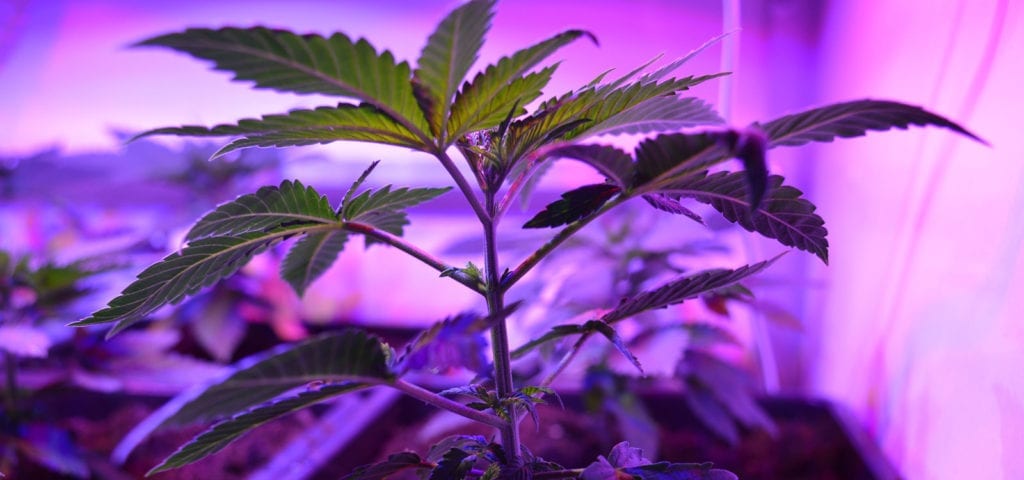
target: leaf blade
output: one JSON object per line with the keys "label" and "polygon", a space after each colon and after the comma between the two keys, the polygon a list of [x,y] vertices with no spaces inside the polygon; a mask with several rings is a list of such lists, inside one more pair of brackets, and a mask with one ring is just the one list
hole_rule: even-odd
{"label": "leaf blade", "polygon": [[308,235],[299,240],[288,252],[281,265],[281,275],[293,288],[301,298],[304,294],[307,287],[329,269],[346,244],[349,234],[345,231],[322,232]]}
{"label": "leaf blade", "polygon": [[261,187],[256,193],[241,196],[230,202],[224,203],[211,212],[203,216],[186,234],[187,242],[215,236],[241,235],[268,230],[286,225],[335,223],[337,219],[326,197],[298,181],[285,180],[277,187]]}

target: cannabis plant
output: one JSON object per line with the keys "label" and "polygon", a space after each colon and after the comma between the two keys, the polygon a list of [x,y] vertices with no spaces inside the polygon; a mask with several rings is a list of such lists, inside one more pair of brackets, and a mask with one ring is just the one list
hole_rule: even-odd
{"label": "cannabis plant", "polygon": [[[110,305],[73,325],[113,324],[112,335],[131,327],[165,304],[176,303],[231,275],[254,256],[286,241],[292,241],[279,272],[300,294],[325,271],[353,237],[363,237],[365,244],[391,246],[484,298],[487,312],[440,322],[404,347],[395,348],[355,328],[326,334],[252,360],[177,409],[164,423],[169,425],[222,419],[153,469],[158,472],[198,461],[267,421],[333,397],[372,387],[388,387],[497,430],[496,437],[455,436],[427,452],[400,452],[353,472],[347,479],[376,479],[409,469],[437,479],[492,478],[733,478],[733,474],[702,464],[651,463],[636,449],[622,443],[590,465],[562,466],[534,456],[520,441],[520,421],[541,401],[550,389],[515,381],[508,330],[516,320],[516,303],[506,299],[526,275],[588,224],[626,202],[640,199],[684,222],[697,217],[687,202],[707,203],[732,223],[828,261],[828,245],[822,219],[801,192],[766,170],[765,154],[769,149],[863,135],[867,131],[931,124],[976,138],[951,121],[917,107],[889,101],[863,100],[826,106],[743,127],[724,126],[710,105],[679,93],[725,74],[672,76],[690,55],[649,71],[649,63],[616,79],[608,72],[574,90],[537,102],[558,66],[542,63],[559,48],[592,34],[571,29],[519,50],[470,75],[493,15],[494,0],[471,0],[449,14],[429,37],[415,66],[338,32],[329,37],[263,28],[193,28],[143,41],[139,45],[168,47],[210,62],[261,89],[342,97],[341,103],[219,125],[160,128],[142,134],[234,137],[215,157],[248,147],[279,147],[359,140],[429,154],[451,178],[452,186],[363,187],[372,166],[336,202],[298,180],[288,180],[221,205],[198,221],[186,235],[186,245],[143,271]],[[773,260],[682,275],[662,285],[631,295],[582,323],[556,326],[529,346],[565,339],[604,338],[630,359],[634,358],[615,329],[621,320],[729,287],[769,267]],[[509,207],[546,165],[564,158],[584,162],[607,179],[567,191],[528,220],[522,228],[557,229],[543,245],[521,258],[499,258],[498,227]],[[483,246],[479,264],[454,265],[402,238],[409,208],[452,190],[464,196],[467,213],[478,219]],[[490,366],[473,384],[438,393],[415,383],[411,374],[430,367],[429,349],[452,331],[490,333]],[[632,152],[599,142],[602,135],[647,134]],[[741,171],[724,170],[725,162],[735,158],[744,166]]]}

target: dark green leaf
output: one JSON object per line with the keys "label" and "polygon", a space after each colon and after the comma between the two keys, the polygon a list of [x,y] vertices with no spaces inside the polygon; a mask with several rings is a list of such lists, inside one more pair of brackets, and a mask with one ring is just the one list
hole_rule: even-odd
{"label": "dark green leaf", "polygon": [[782,244],[813,253],[827,263],[828,259],[828,244],[823,219],[815,213],[816,207],[802,196],[802,192],[794,187],[783,185],[784,177],[773,175],[768,177],[768,195],[756,211],[751,211],[745,173],[720,172],[709,175],[704,173],[683,179],[664,188],[664,192],[685,196],[710,205],[723,214],[729,221],[737,223],[747,230],[778,240]]}
{"label": "dark green leaf", "polygon": [[611,116],[586,129],[588,136],[627,134],[636,134],[660,131],[667,131],[699,126],[723,124],[722,120],[710,105],[695,97],[681,98],[671,95],[650,98]]}
{"label": "dark green leaf", "polygon": [[760,272],[776,260],[777,258],[734,269],[721,269],[709,270],[681,277],[662,286],[625,299],[614,309],[602,316],[601,321],[611,323],[627,318],[644,311],[665,307],[735,283],[745,278]]}
{"label": "dark green leaf", "polygon": [[299,182],[286,180],[277,187],[262,187],[256,193],[242,196],[233,201],[221,205],[200,219],[191,229],[186,236],[186,240],[191,241],[214,236],[237,235],[267,231],[279,227],[305,224],[310,225],[332,223],[337,223],[337,218],[327,198]]}
{"label": "dark green leaf", "polygon": [[924,126],[936,126],[952,130],[979,142],[985,142],[959,125],[945,118],[918,107],[897,102],[866,99],[830,105],[778,118],[761,126],[765,132],[770,146],[797,146],[812,142],[830,142],[834,139],[862,136],[868,131],[885,131],[893,128],[906,129],[911,125]]}
{"label": "dark green leaf", "polygon": [[514,360],[522,357],[537,347],[544,344],[567,336],[586,333],[582,325],[560,325],[552,328],[549,332],[538,338],[530,341],[513,351],[511,355]]}
{"label": "dark green leaf", "polygon": [[267,401],[292,389],[307,385],[325,382],[386,382],[392,378],[381,342],[376,338],[357,330],[345,330],[340,332],[321,335],[296,345],[239,370],[225,379],[208,387],[194,399],[187,403],[165,421],[163,425],[181,425],[236,414]]}
{"label": "dark green leaf", "polygon": [[322,232],[308,235],[298,241],[289,251],[281,265],[281,275],[295,290],[299,296],[303,296],[306,289],[312,282],[328,270],[344,247],[348,239],[348,232],[340,231]]}
{"label": "dark green leaf", "polygon": [[687,464],[679,464],[663,462],[637,467],[625,468],[621,470],[624,474],[632,475],[635,480],[739,480],[736,475],[726,470],[713,468],[712,464],[708,463],[700,464],[691,463]]}
{"label": "dark green leaf", "polygon": [[476,60],[493,15],[494,0],[475,0],[465,4],[451,12],[439,25],[429,39],[421,54],[414,77],[419,87],[426,92],[425,108],[431,128],[435,135],[440,135],[448,123],[449,112],[457,89]]}
{"label": "dark green leaf", "polygon": [[256,87],[304,94],[315,93],[355,98],[375,106],[419,136],[429,130],[426,120],[415,99],[410,81],[411,72],[407,62],[397,63],[390,52],[379,53],[365,40],[353,41],[339,32],[327,38],[316,34],[297,35],[287,31],[256,27],[245,29],[228,27],[215,30],[198,28],[152,38],[139,43],[144,46],[164,46],[213,62],[216,69],[233,72],[236,80],[254,81]]}
{"label": "dark green leaf", "polygon": [[643,375],[644,371],[639,361],[633,353],[628,348],[622,339],[615,330],[615,329],[606,323],[598,321],[591,321],[586,323],[583,328],[595,330],[611,342],[616,349]]}
{"label": "dark green leaf", "polygon": [[453,449],[458,449],[476,454],[486,451],[489,445],[485,437],[478,435],[455,435],[444,438],[438,443],[432,446],[426,457],[427,461],[435,462],[443,458],[446,453]]}
{"label": "dark green leaf", "polygon": [[446,452],[435,468],[431,472],[427,480],[463,480],[472,468],[477,457],[456,447]]}
{"label": "dark green leaf", "polygon": [[550,153],[550,157],[560,157],[574,159],[586,163],[611,180],[622,189],[628,189],[631,185],[636,172],[633,160],[626,152],[614,147],[602,145],[584,144],[586,145],[569,145],[554,149]]}
{"label": "dark green leaf", "polygon": [[264,232],[254,232],[241,235],[203,238],[191,243],[180,252],[172,254],[140,273],[137,280],[133,282],[105,308],[84,319],[70,324],[77,326],[117,322],[108,335],[112,335],[143,319],[147,315],[166,304],[176,303],[206,287],[233,274],[253,257],[286,238],[306,231],[311,228],[307,225],[293,225]]}
{"label": "dark green leaf", "polygon": [[622,190],[617,186],[609,184],[596,184],[584,186],[562,194],[560,199],[546,206],[544,210],[525,223],[522,228],[534,228],[555,227],[568,224],[586,217],[597,211],[610,199]]}
{"label": "dark green leaf", "polygon": [[358,105],[340,104],[335,107],[318,107],[314,109],[297,109],[284,114],[266,115],[259,119],[244,119],[235,124],[225,124],[212,127],[190,126],[158,128],[141,133],[134,138],[163,134],[183,136],[231,136],[240,137],[222,148],[214,154],[215,158],[236,150],[251,147],[278,147],[323,144],[346,140],[370,142],[411,148],[415,150],[423,150],[428,148],[416,134],[384,112],[371,104]]}
{"label": "dark green leaf", "polygon": [[433,466],[426,463],[416,454],[411,452],[403,452],[389,455],[388,459],[379,463],[362,466],[358,468],[350,474],[342,478],[342,480],[383,480],[396,473],[410,469],[427,469]]}
{"label": "dark green leaf", "polygon": [[696,213],[680,204],[678,197],[659,193],[642,195],[642,197],[645,201],[653,207],[659,210],[670,213],[679,215],[683,215],[703,225],[706,225],[702,217]]}
{"label": "dark green leaf", "polygon": [[641,142],[635,150],[636,164],[636,176],[632,186],[637,188],[667,182],[674,178],[684,177],[705,170],[710,166],[726,159],[729,151],[720,143],[715,135],[708,133],[700,134],[665,134]]}
{"label": "dark green leaf", "polygon": [[749,195],[749,202],[751,210],[756,210],[763,199],[767,186],[767,168],[766,157],[767,141],[763,133],[756,126],[741,130],[732,129],[725,132],[719,139],[728,147],[731,155],[741,160],[743,164]]}
{"label": "dark green leaf", "polygon": [[594,37],[587,32],[578,30],[571,30],[519,51],[511,56],[500,59],[496,64],[489,66],[461,89],[454,102],[448,127],[451,138],[455,139],[467,133],[491,128],[498,125],[514,107],[525,105],[540,95],[540,91],[547,83],[553,70],[549,68],[539,73],[524,76],[529,70],[563,46],[583,36]]}
{"label": "dark green leaf", "polygon": [[218,424],[207,430],[182,446],[173,454],[152,470],[147,475],[176,468],[193,463],[219,451],[244,434],[259,426],[295,411],[336,396],[366,387],[366,384],[354,383],[325,385],[313,390],[302,392],[294,396],[262,405]]}
{"label": "dark green leaf", "polygon": [[396,212],[433,199],[451,190],[451,187],[435,188],[399,188],[392,191],[389,184],[375,191],[368,190],[353,198],[342,207],[342,215],[346,220],[358,222],[365,221],[372,212]]}

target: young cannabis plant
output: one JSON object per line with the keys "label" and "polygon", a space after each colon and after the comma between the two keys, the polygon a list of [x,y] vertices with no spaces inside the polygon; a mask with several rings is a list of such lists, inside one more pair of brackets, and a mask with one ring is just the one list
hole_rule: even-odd
{"label": "young cannabis plant", "polygon": [[[195,28],[146,40],[139,45],[168,47],[207,61],[256,87],[300,94],[323,94],[347,99],[339,104],[243,120],[228,125],[159,128],[139,135],[233,136],[215,157],[243,148],[306,145],[342,141],[362,141],[407,148],[434,156],[481,225],[482,265],[454,266],[402,238],[407,208],[444,194],[452,187],[362,188],[368,169],[337,202],[294,179],[223,204],[199,220],[186,236],[187,245],[143,271],[110,305],[73,325],[113,324],[112,335],[134,325],[165,304],[177,302],[233,274],[253,256],[293,239],[280,273],[300,294],[329,267],[351,237],[396,248],[485,298],[488,312],[475,316],[464,334],[489,332],[493,368],[476,384],[451,392],[434,393],[406,379],[407,374],[424,367],[417,354],[431,345],[452,322],[442,322],[402,349],[396,349],[367,334],[353,329],[327,334],[249,362],[178,409],[165,425],[223,419],[165,460],[154,472],[176,468],[216,452],[244,433],[276,417],[346,393],[377,386],[391,387],[425,402],[495,428],[501,434],[494,440],[465,435],[447,440],[425,456],[407,451],[355,471],[348,479],[375,479],[412,469],[434,478],[564,478],[601,479],[736,478],[705,464],[652,463],[624,443],[586,468],[568,468],[533,456],[520,444],[519,427],[523,414],[530,413],[546,389],[514,383],[507,324],[516,317],[505,297],[525,275],[588,223],[628,201],[642,198],[659,210],[697,219],[684,202],[703,202],[746,229],[827,260],[826,230],[812,203],[765,168],[767,149],[863,135],[867,131],[931,124],[977,138],[949,120],[916,107],[888,101],[863,100],[822,107],[741,128],[725,127],[707,103],[678,93],[724,74],[672,77],[690,55],[649,72],[647,64],[612,81],[606,73],[575,90],[535,104],[558,65],[540,66],[554,51],[590,33],[571,29],[514,53],[470,76],[494,12],[494,0],[471,0],[449,14],[429,38],[415,66],[338,32],[328,37],[262,28]],[[561,158],[585,162],[607,178],[607,182],[574,188],[539,212],[523,228],[558,228],[548,242],[520,260],[498,258],[497,227],[509,206],[545,165]],[[730,286],[769,267],[770,260],[734,269],[718,269],[681,276],[663,285],[631,296],[582,324],[558,327],[529,346],[568,337],[601,336],[632,357],[614,328],[619,321]],[[652,134],[631,152],[591,140],[620,133]],[[723,171],[719,165],[733,157],[742,160],[742,172]],[[457,166],[464,161],[472,178]]]}

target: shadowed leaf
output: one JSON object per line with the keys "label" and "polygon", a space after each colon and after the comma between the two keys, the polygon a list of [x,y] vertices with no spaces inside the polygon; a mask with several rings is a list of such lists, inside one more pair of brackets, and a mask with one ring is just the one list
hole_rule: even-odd
{"label": "shadowed leaf", "polygon": [[391,454],[385,461],[377,463],[359,467],[350,474],[342,478],[342,480],[382,480],[398,472],[411,469],[426,469],[431,468],[431,465],[424,462],[417,454],[410,452],[401,452],[403,453]]}
{"label": "shadowed leaf", "polygon": [[595,184],[581,187],[562,194],[560,199],[546,206],[544,210],[539,213],[522,226],[524,228],[534,228],[555,227],[568,224],[593,214],[612,197],[621,191],[619,187],[611,184]]}
{"label": "shadowed leaf", "polygon": [[381,343],[378,339],[358,330],[345,330],[340,332],[322,335],[300,343],[240,370],[221,381],[208,387],[198,396],[185,404],[173,415],[164,421],[162,425],[181,425],[236,414],[272,399],[290,390],[301,386],[325,382],[386,382],[392,378]]}
{"label": "shadowed leaf", "polygon": [[812,142],[830,142],[836,138],[845,138],[861,136],[868,131],[882,131],[894,128],[905,129],[911,125],[924,126],[937,126],[954,131],[984,144],[985,142],[959,125],[943,117],[916,106],[891,101],[869,100],[860,100],[830,105],[784,116],[761,125],[767,136],[770,146],[797,146]]}
{"label": "shadowed leaf", "polygon": [[301,239],[290,249],[281,266],[281,275],[295,290],[301,298],[309,285],[331,267],[338,255],[343,249],[348,239],[348,232],[342,231],[333,231],[310,234]]}
{"label": "shadowed leaf", "polygon": [[709,175],[705,174],[691,176],[664,188],[663,192],[689,197],[710,205],[720,212],[730,221],[738,224],[747,230],[778,240],[781,244],[813,253],[827,263],[828,259],[828,243],[823,219],[814,213],[817,207],[802,197],[802,192],[794,187],[783,185],[783,177],[774,175],[768,177],[768,195],[756,211],[751,211],[747,189],[747,180],[744,173],[720,172]]}
{"label": "shadowed leaf", "polygon": [[734,269],[719,269],[705,271],[681,277],[662,286],[625,299],[614,309],[602,316],[600,320],[606,323],[612,323],[627,318],[644,311],[661,308],[678,303],[735,283],[745,278],[758,273],[776,260],[768,260]]}
{"label": "shadowed leaf", "polygon": [[577,160],[587,164],[611,180],[622,189],[627,189],[632,183],[635,168],[633,160],[626,152],[614,147],[603,145],[584,144],[586,145],[570,145],[553,149],[550,153],[551,157],[560,157]]}
{"label": "shadowed leaf", "polygon": [[648,99],[605,119],[601,122],[587,128],[587,136],[600,135],[637,134],[658,131],[667,131],[699,126],[723,124],[723,120],[718,115],[707,103],[694,97],[680,98],[673,95],[655,97]]}
{"label": "shadowed leaf", "polygon": [[336,396],[366,387],[366,384],[352,383],[321,386],[315,390],[302,392],[297,395],[256,407],[249,411],[217,424],[183,445],[178,450],[147,474],[148,475],[176,468],[193,463],[219,451],[244,434],[255,428],[285,415]]}

